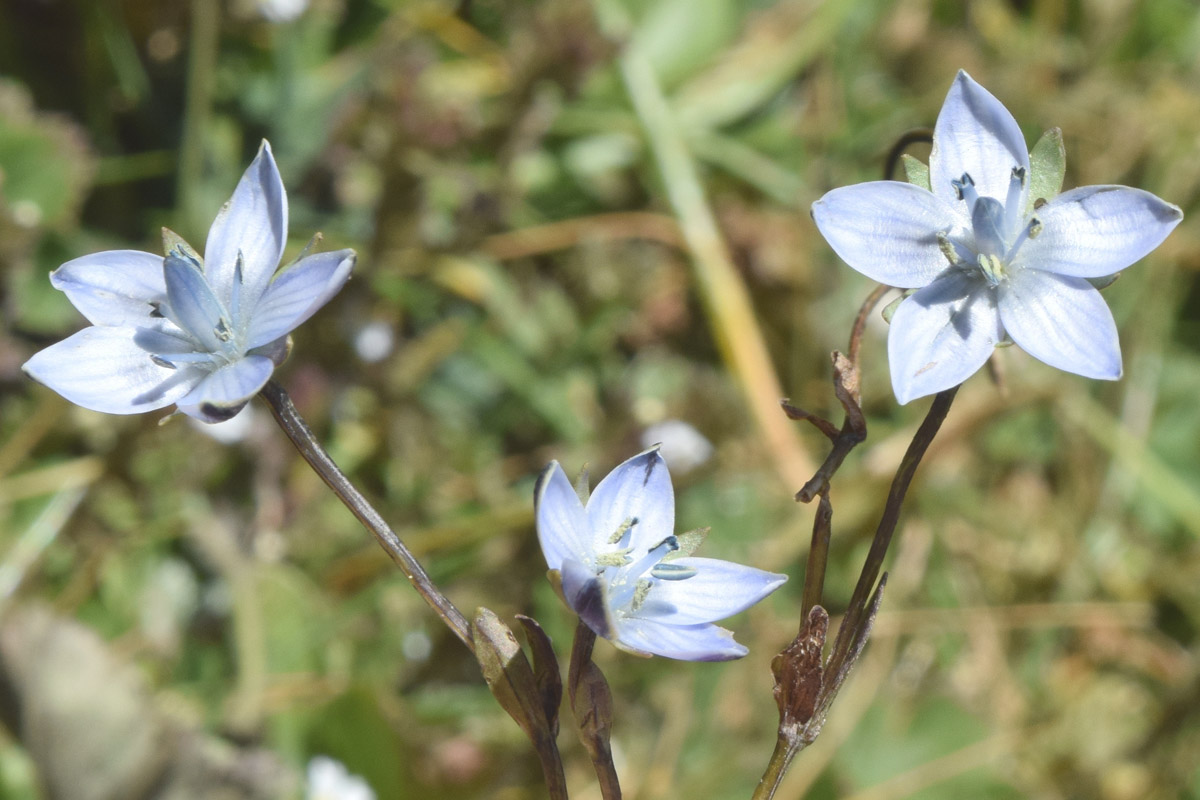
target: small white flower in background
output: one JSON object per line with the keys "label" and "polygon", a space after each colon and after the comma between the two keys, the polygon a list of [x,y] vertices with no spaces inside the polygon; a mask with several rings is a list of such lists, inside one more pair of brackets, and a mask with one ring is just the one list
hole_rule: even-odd
{"label": "small white flower in background", "polygon": [[377,363],[388,357],[394,349],[395,337],[392,326],[382,321],[373,321],[362,326],[354,336],[354,349],[360,359],[368,363]]}
{"label": "small white flower in background", "polygon": [[276,272],[287,240],[287,197],[268,143],[264,143],[209,231],[203,259],[180,237],[164,229],[166,258],[134,250],[107,251],[75,259],[56,269],[49,279],[93,325],[36,354],[23,367],[26,373],[76,404],[97,411],[119,414],[140,413],[176,404],[180,412],[212,424],[233,418],[263,386],[288,353],[288,335],[337,293],[349,277],[356,258],[353,250],[309,254],[307,248],[297,261]]}
{"label": "small white flower in background", "polygon": [[309,7],[309,0],[256,0],[257,8],[262,17],[271,22],[279,23],[291,21],[299,17]]}
{"label": "small white flower in background", "polygon": [[676,419],[669,419],[652,424],[644,430],[641,438],[642,446],[648,448],[658,445],[664,458],[672,464],[677,473],[691,471],[709,460],[713,452],[713,445],[702,433],[689,423]]}
{"label": "small white flower in background", "polygon": [[541,476],[536,493],[536,522],[540,544],[550,570],[557,575],[565,601],[593,631],[627,652],[694,661],[719,661],[742,657],[749,651],[734,640],[731,632],[712,623],[751,607],[785,582],[788,577],[721,560],[690,556],[701,541],[701,533],[674,535],[674,496],[666,464],[656,447],[625,461],[601,481],[585,505],[556,461]]}
{"label": "small white flower in background", "polygon": [[1089,186],[1056,195],[1061,185],[1061,158],[1053,180],[1030,172],[1030,155],[1017,122],[998,100],[961,70],[943,105],[934,130],[926,187],[887,180],[834,189],[813,205],[813,220],[830,245],[849,266],[883,284],[918,291],[900,303],[890,323],[888,350],[894,393],[901,404],[960,384],[984,364],[996,346],[1010,340],[1048,365],[1087,377],[1114,380],[1123,372],[1116,326],[1107,305],[1089,280],[1110,276],[1140,260],[1160,244],[1183,217],[1180,209],[1145,191],[1122,186]]}
{"label": "small white flower in background", "polygon": [[311,759],[307,768],[307,790],[305,796],[305,800],[375,800],[376,796],[365,780],[358,776],[350,774],[346,767],[340,762],[327,756],[320,755]]}

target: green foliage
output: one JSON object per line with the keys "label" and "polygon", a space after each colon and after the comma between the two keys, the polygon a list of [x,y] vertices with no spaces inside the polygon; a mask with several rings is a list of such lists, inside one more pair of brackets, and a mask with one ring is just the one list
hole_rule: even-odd
{"label": "green foliage", "polygon": [[[153,689],[153,708],[238,752],[259,740],[285,775],[298,779],[311,755],[329,753],[369,780],[381,798],[540,796],[541,780],[527,741],[486,690],[477,667],[257,408],[245,439],[222,445],[182,420],[108,417],[71,408],[19,374],[28,355],[84,323],[45,276],[65,260],[106,248],[158,249],[163,225],[202,248],[206,226],[264,136],[272,140],[289,192],[293,257],[319,229],[323,248],[356,247],[360,264],[347,288],[297,333],[292,359],[278,374],[322,439],[461,608],[534,615],[564,654],[573,624],[548,585],[532,526],[532,480],[550,458],[599,476],[641,447],[644,428],[663,419],[686,419],[715,444],[712,460],[676,477],[679,531],[710,527],[701,553],[792,574],[790,586],[730,624],[752,652],[744,662],[706,666],[631,659],[598,642],[596,657],[613,688],[622,776],[639,797],[747,798],[771,750],[775,717],[767,665],[794,634],[813,511],[792,501],[717,342],[750,332],[716,330],[658,170],[614,63],[620,47],[604,38],[583,0],[317,3],[294,22],[269,24],[247,3],[134,2],[62,5],[52,20],[29,4],[0,5],[0,532],[0,581],[15,581],[7,609],[43,602],[102,636],[113,659],[134,663]],[[785,390],[797,404],[840,420],[828,366],[869,287],[823,246],[806,210],[829,187],[879,178],[882,155],[906,129],[931,125],[957,68],[966,68],[1030,126],[1056,125],[1032,147],[1031,197],[1048,197],[1076,185],[1128,182],[1180,204],[1189,215],[1164,247],[1106,291],[1122,330],[1126,379],[1102,386],[1052,371],[1010,347],[997,354],[1002,393],[982,374],[969,380],[912,488],[875,636],[823,733],[836,751],[802,753],[781,796],[834,797],[1200,797],[1195,761],[1200,617],[1200,450],[1200,303],[1194,262],[1200,104],[1194,91],[1194,10],[1188,2],[1095,4],[907,2],[791,3],[756,0],[626,2],[673,109]],[[894,469],[925,407],[896,407],[888,387],[883,327],[872,313],[863,345],[863,392],[871,436],[837,474],[827,598],[832,615],[844,610]],[[14,733],[0,744],[0,796],[34,798],[39,756]],[[190,75],[194,8],[221,9],[210,73]],[[564,718],[561,742],[574,795],[591,789],[587,759]],[[391,333],[395,345],[380,359],[363,359],[354,344],[369,322]],[[927,149],[904,158],[907,180],[928,186]],[[802,447],[818,461],[828,442],[798,427]]]}

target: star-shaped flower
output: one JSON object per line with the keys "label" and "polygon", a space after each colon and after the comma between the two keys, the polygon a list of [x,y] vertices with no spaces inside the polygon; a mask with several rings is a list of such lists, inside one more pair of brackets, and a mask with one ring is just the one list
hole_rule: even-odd
{"label": "star-shaped flower", "polygon": [[894,392],[900,404],[960,384],[986,362],[995,347],[1010,340],[1048,365],[1087,377],[1114,380],[1122,375],[1121,357],[1115,322],[1105,302],[1089,280],[1110,276],[1138,261],[1159,245],[1183,217],[1180,209],[1143,190],[1108,185],[1077,188],[1056,196],[1062,175],[1049,186],[1030,172],[1030,157],[1020,128],[1002,103],[961,70],[946,98],[935,127],[926,188],[908,183],[881,181],[834,189],[813,205],[813,220],[834,250],[850,266],[880,283],[917,291],[899,305],[891,321],[888,350]]}
{"label": "star-shaped flower", "polygon": [[564,600],[593,631],[627,652],[695,661],[717,661],[743,657],[749,650],[733,640],[731,632],[712,623],[751,607],[785,582],[788,577],[717,559],[690,557],[702,537],[698,534],[674,535],[674,498],[668,470],[656,447],[625,461],[601,481],[584,505],[556,461],[542,475],[536,493],[536,518],[539,540],[553,578],[560,582]]}
{"label": "star-shaped flower", "polygon": [[80,406],[107,413],[132,414],[177,404],[179,411],[207,423],[231,419],[262,388],[288,352],[288,334],[323,306],[345,283],[355,262],[354,250],[307,254],[277,273],[287,238],[287,197],[268,143],[264,143],[209,231],[203,259],[177,235],[164,230],[166,257],[130,250],[105,251],[66,262],[51,274],[51,281],[93,325],[34,355],[23,367],[27,374]]}

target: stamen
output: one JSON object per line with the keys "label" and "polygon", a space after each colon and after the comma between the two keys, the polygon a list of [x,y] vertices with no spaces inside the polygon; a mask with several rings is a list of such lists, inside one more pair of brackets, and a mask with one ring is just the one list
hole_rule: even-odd
{"label": "stamen", "polygon": [[1010,182],[1005,203],[1005,237],[1011,237],[1016,231],[1024,212],[1024,204],[1021,200],[1026,183],[1027,172],[1024,167],[1014,166],[1011,172]]}
{"label": "stamen", "polygon": [[937,239],[941,252],[952,266],[960,263],[961,260],[956,249],[945,232],[938,232]]}
{"label": "stamen", "polygon": [[964,173],[960,179],[956,181],[951,181],[952,186],[955,190],[957,198],[967,202],[968,210],[972,210],[978,198],[978,194],[975,188],[975,183],[969,174]]}
{"label": "stamen", "polygon": [[997,256],[993,255],[980,254],[978,257],[978,264],[986,279],[990,285],[996,286],[1005,278],[1004,265]]}
{"label": "stamen", "polygon": [[698,570],[694,567],[670,562],[661,562],[651,569],[650,573],[652,577],[662,580],[673,581],[685,580],[692,577],[697,574]]}
{"label": "stamen", "polygon": [[649,549],[647,553],[635,562],[623,568],[619,577],[611,583],[609,588],[611,593],[609,597],[611,608],[622,608],[630,603],[642,576],[658,564],[666,553],[679,549],[678,539],[672,534]]}
{"label": "stamen", "polygon": [[619,550],[597,554],[596,559],[597,566],[604,567],[621,567],[630,563],[629,554],[633,548],[624,548]]}
{"label": "stamen", "polygon": [[1035,239],[1042,231],[1044,227],[1043,223],[1036,217],[1032,217],[1024,229],[1023,229],[1007,252],[1004,259],[1005,263],[1010,263],[1026,240]]}
{"label": "stamen", "polygon": [[608,544],[616,544],[620,542],[625,535],[638,521],[636,517],[631,517],[622,522],[615,532],[608,538]]}
{"label": "stamen", "polygon": [[635,587],[633,596],[630,602],[630,607],[632,611],[637,611],[644,603],[653,585],[651,581],[642,579],[638,581]]}
{"label": "stamen", "polygon": [[177,365],[157,355],[151,355],[150,358],[153,363],[161,367],[173,370],[177,369]]}
{"label": "stamen", "polygon": [[233,335],[228,323],[224,318],[220,318],[214,328],[214,334],[218,340],[224,343],[231,341]]}
{"label": "stamen", "polygon": [[157,319],[166,318],[162,310],[162,304],[157,301],[151,301],[149,304],[151,307],[150,317]]}

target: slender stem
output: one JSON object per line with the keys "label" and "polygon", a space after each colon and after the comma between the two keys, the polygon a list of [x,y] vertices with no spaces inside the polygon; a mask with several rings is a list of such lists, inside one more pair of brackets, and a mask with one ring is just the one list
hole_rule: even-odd
{"label": "slender stem", "polygon": [[875,287],[860,307],[853,324],[849,343],[848,358],[855,367],[859,367],[859,358],[862,338],[868,318],[871,312],[882,298],[892,288],[882,284]]}
{"label": "slender stem", "polygon": [[609,740],[612,718],[611,695],[603,675],[591,660],[596,634],[580,620],[576,628],[568,674],[568,693],[581,740],[593,763],[603,800],[621,800],[622,794],[612,757]]}
{"label": "slender stem", "polygon": [[826,571],[831,534],[832,508],[827,491],[820,494],[817,512],[814,517],[813,532],[809,555],[805,570],[805,582],[802,599],[801,619],[807,619],[810,609],[821,602]]}
{"label": "slender stem", "polygon": [[379,514],[350,482],[323,448],[298,412],[284,389],[271,380],[260,393],[269,406],[276,420],[302,456],[347,507],[372,534],[414,587],[467,648],[474,652],[474,645],[468,621],[446,596],[439,591],[421,565]]}
{"label": "slender stem", "polygon": [[836,674],[852,648],[868,608],[868,601],[874,591],[884,560],[897,526],[904,499],[919,464],[936,434],[944,421],[959,387],[955,386],[937,394],[928,412],[904,455],[891,485],[883,513],[856,586],[837,636],[827,669],[832,674]]}
{"label": "slender stem", "polygon": [[800,748],[794,748],[793,743],[783,736],[779,736],[767,767],[752,796],[752,800],[770,800],[778,789],[789,765]]}
{"label": "slender stem", "polygon": [[890,181],[900,163],[901,156],[910,145],[921,142],[931,143],[933,139],[933,129],[925,127],[913,129],[906,132],[896,141],[889,153],[885,162],[884,179]]}

